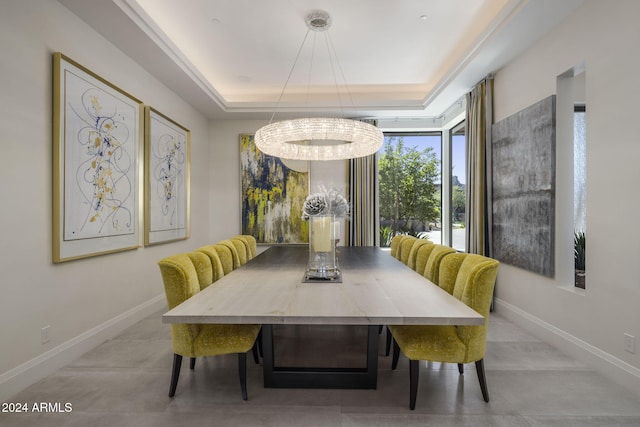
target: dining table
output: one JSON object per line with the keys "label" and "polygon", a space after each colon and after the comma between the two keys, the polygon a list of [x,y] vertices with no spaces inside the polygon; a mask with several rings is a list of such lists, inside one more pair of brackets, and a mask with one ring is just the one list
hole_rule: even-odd
{"label": "dining table", "polygon": [[[378,338],[380,325],[484,325],[484,317],[391,255],[388,250],[377,247],[361,247],[341,246],[337,247],[337,260],[341,274],[341,282],[322,280],[308,282],[304,278],[310,252],[308,245],[277,245],[269,248],[163,315],[162,323],[217,324],[261,324],[264,386],[278,388],[344,388],[375,389],[377,385],[378,365]],[[274,356],[274,328],[279,325],[338,325],[366,327],[366,366],[346,367],[280,366]]]}

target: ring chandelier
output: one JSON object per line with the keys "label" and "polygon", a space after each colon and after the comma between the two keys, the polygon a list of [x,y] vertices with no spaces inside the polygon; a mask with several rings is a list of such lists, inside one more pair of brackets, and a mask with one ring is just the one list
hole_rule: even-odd
{"label": "ring chandelier", "polygon": [[[287,159],[306,160],[339,160],[366,156],[377,152],[382,145],[384,137],[382,131],[375,126],[364,122],[350,119],[321,117],[322,118],[307,118],[288,120],[272,123],[261,128],[256,133],[254,139],[256,145],[259,150],[266,154]],[[305,20],[309,31],[315,31],[320,32],[327,31],[331,23],[331,18],[326,12],[317,11],[307,15]],[[287,86],[288,79],[278,101],[278,106]],[[290,77],[298,59],[297,56],[289,76]],[[298,53],[298,56],[306,40],[306,35]]]}

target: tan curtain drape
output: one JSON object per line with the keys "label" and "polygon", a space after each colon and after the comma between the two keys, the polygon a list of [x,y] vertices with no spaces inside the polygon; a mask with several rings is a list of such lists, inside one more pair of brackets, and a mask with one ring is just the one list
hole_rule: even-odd
{"label": "tan curtain drape", "polygon": [[[379,246],[379,222],[378,199],[378,159],[376,154],[350,160],[348,169],[349,183],[349,199],[351,206],[351,210],[347,240],[347,246]],[[370,124],[377,125],[376,120],[362,120]]]}
{"label": "tan curtain drape", "polygon": [[467,159],[467,205],[466,214],[467,240],[466,244],[467,252],[488,256],[492,256],[492,177],[491,128],[493,121],[493,109],[492,105],[493,91],[493,77],[489,76],[475,86],[466,97],[467,104],[466,119]]}

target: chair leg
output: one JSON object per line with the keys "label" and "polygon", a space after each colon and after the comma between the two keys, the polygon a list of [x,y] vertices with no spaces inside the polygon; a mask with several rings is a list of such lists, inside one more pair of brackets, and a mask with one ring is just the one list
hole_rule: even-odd
{"label": "chair leg", "polygon": [[463,374],[464,373],[464,369],[463,364],[458,363],[457,365],[458,367],[459,374]]}
{"label": "chair leg", "polygon": [[486,381],[483,359],[476,361],[475,363],[477,375],[479,380],[483,398],[485,402],[489,402],[489,396],[488,389]]}
{"label": "chair leg", "polygon": [[393,345],[393,351],[392,366],[392,370],[395,370],[397,367],[399,356],[400,350],[399,346],[395,340],[396,339],[392,339]]}
{"label": "chair leg", "polygon": [[263,350],[262,333],[262,329],[260,329],[257,339],[259,354],[259,355],[262,359],[263,355]]}
{"label": "chair leg", "polygon": [[256,341],[253,346],[252,349],[253,356],[254,358],[255,364],[259,364],[260,363],[259,358],[259,353],[257,341]]}
{"label": "chair leg", "polygon": [[194,357],[193,356],[190,360],[190,369],[193,370],[195,369],[196,358]]}
{"label": "chair leg", "polygon": [[246,401],[248,399],[247,395],[246,378],[246,361],[247,353],[238,353],[238,366],[242,396],[242,399]]}
{"label": "chair leg", "polygon": [[418,386],[419,376],[419,360],[410,360],[410,409],[414,411],[416,402]]}
{"label": "chair leg", "polygon": [[386,341],[385,356],[389,356],[390,352],[391,345],[392,339],[392,335],[390,330],[387,326],[386,339]]}
{"label": "chair leg", "polygon": [[170,386],[169,397],[174,397],[179,377],[182,360],[182,356],[174,353],[173,366]]}

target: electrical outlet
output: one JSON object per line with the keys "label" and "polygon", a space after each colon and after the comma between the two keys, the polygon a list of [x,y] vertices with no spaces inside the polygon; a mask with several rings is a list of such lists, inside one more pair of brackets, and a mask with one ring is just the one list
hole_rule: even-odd
{"label": "electrical outlet", "polygon": [[635,353],[635,337],[627,333],[624,333],[624,350],[630,353]]}
{"label": "electrical outlet", "polygon": [[50,331],[51,327],[49,324],[41,329],[41,344],[44,344],[49,342],[50,340]]}

